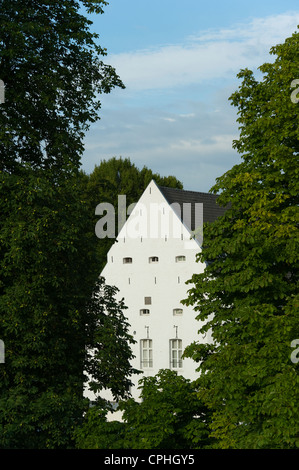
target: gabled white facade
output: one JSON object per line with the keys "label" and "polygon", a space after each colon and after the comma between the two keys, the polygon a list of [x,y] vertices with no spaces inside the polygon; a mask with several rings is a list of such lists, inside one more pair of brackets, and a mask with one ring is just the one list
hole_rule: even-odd
{"label": "gabled white facade", "polygon": [[[193,380],[199,375],[196,371],[197,364],[191,359],[181,359],[181,353],[191,342],[199,340],[198,331],[200,324],[195,318],[196,314],[192,308],[182,305],[181,300],[187,298],[187,290],[192,287],[185,284],[195,273],[203,272],[204,265],[196,262],[196,255],[201,249],[196,239],[190,239],[192,233],[181,221],[165,198],[155,182],[151,181],[124,225],[107,255],[107,264],[101,274],[109,285],[114,285],[119,289],[118,298],[123,298],[128,310],[124,312],[130,325],[130,332],[136,341],[132,348],[135,358],[132,362],[133,367],[142,371],[144,376],[153,376],[163,368],[173,369],[187,378]],[[135,385],[131,391],[133,398],[138,399],[140,391],[136,388],[141,375],[136,375],[131,379]],[[209,341],[207,337],[202,342]]]}

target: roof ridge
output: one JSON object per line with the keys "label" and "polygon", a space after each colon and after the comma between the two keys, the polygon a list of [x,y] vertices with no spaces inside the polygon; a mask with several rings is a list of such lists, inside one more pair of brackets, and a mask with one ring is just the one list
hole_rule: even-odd
{"label": "roof ridge", "polygon": [[[189,208],[190,212],[189,216],[190,220],[186,221],[191,231],[195,229],[197,204],[202,204],[203,216],[203,222],[213,222],[219,217],[223,215],[226,209],[218,204],[217,201],[219,195],[210,193],[199,192],[175,188],[171,188],[164,186],[157,186],[160,192],[170,206],[174,203],[179,204],[180,208],[176,208],[180,214],[179,216],[182,217],[182,212],[184,212],[184,204],[190,204]],[[176,211],[175,207],[173,211]]]}
{"label": "roof ridge", "polygon": [[212,196],[218,196],[218,194],[214,194],[209,192],[204,192],[189,190],[177,188],[167,187],[169,186],[164,186],[156,185],[161,189],[172,190],[184,192],[199,194],[207,195]]}

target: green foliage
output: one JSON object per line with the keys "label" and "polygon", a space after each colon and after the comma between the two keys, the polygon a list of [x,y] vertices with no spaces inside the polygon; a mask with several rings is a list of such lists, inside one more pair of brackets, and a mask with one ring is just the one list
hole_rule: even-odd
{"label": "green foliage", "polygon": [[88,29],[93,22],[78,12],[83,3],[89,12],[102,13],[102,6],[108,2],[92,0],[80,2],[68,0],[58,2],[29,0],[2,0],[0,12],[0,62],[1,78],[5,85],[5,105],[1,105],[0,124],[0,170],[16,171],[21,163],[30,163],[40,168],[54,168],[57,173],[65,172],[69,167],[78,168],[83,150],[83,137],[90,123],[99,119],[98,112],[100,108],[99,94],[108,93],[115,87],[124,87],[122,83],[112,67],[103,63],[100,56],[105,56],[106,52],[98,43],[99,36]]}
{"label": "green foliage", "polygon": [[[94,223],[83,193],[85,181],[79,170],[84,134],[90,123],[97,120],[100,106],[99,94],[108,93],[116,86],[124,87],[114,69],[99,59],[107,53],[97,44],[98,35],[89,32],[91,22],[78,11],[84,5],[89,13],[103,13],[102,7],[108,2],[97,0],[87,0],[80,3],[73,0],[59,2],[27,0],[18,1],[2,0],[0,14],[0,62],[1,78],[5,85],[5,103],[1,104],[0,123],[0,336],[5,345],[5,362],[0,369],[0,448],[67,448],[73,446],[73,430],[80,423],[87,404],[83,397],[83,388],[87,378],[84,372],[89,371],[95,390],[110,386],[116,396],[125,397],[130,383],[130,343],[132,339],[127,333],[127,325],[122,314],[123,304],[114,300],[115,289],[104,285],[102,280],[97,280],[99,272],[95,255],[98,242],[94,233]],[[101,360],[97,368],[87,350],[88,345]],[[120,361],[116,374],[111,354]]]}
{"label": "green foliage", "polygon": [[298,319],[298,282],[299,224],[298,105],[291,101],[291,82],[297,77],[299,57],[298,34],[294,34],[283,43],[270,51],[277,56],[275,62],[259,67],[265,75],[260,82],[255,80],[252,72],[246,69],[238,75],[244,80],[238,91],[231,96],[232,104],[239,108],[240,138],[234,144],[244,160],[218,179],[211,191],[220,194],[219,203],[223,205],[230,203],[231,207],[222,218],[204,229],[204,247],[197,259],[208,264],[204,273],[192,276],[188,299],[184,303],[193,305],[198,314],[198,319],[204,322],[201,333],[211,329],[214,345],[191,345],[185,353],[200,363],[201,376],[198,382],[201,399],[213,410],[212,435],[218,439],[218,446],[226,448],[299,448],[299,381],[298,366],[290,361],[292,339],[299,338]]}
{"label": "green foliage", "polygon": [[88,176],[87,187],[89,199],[93,202],[94,206],[102,202],[108,202],[117,207],[118,199],[118,195],[126,195],[128,205],[137,202],[151,180],[154,179],[158,185],[178,188],[182,189],[182,184],[173,176],[163,177],[154,173],[145,166],[140,170],[131,162],[129,158],[114,158],[107,160],[103,160],[100,165],[96,166],[93,172]]}
{"label": "green foliage", "polygon": [[60,446],[67,445],[73,423],[82,413],[82,399],[85,319],[82,312],[91,289],[91,272],[87,270],[85,279],[80,275],[85,265],[93,262],[88,250],[88,235],[86,231],[86,214],[78,199],[75,181],[66,180],[58,186],[51,180],[51,175],[40,172],[31,172],[27,167],[20,176],[1,174],[1,215],[0,246],[1,260],[0,335],[6,346],[5,364],[1,367],[0,396],[0,437],[1,447],[21,447]]}
{"label": "green foliage", "polygon": [[[129,361],[131,357],[130,343],[134,340],[127,333],[128,327],[122,312],[124,305],[114,299],[116,288],[104,285],[103,278],[97,281],[98,271],[94,254],[96,239],[91,229],[90,213],[82,198],[82,180],[77,176],[69,177],[57,184],[50,171],[31,171],[27,167],[18,175],[1,174],[0,195],[2,217],[0,231],[0,294],[0,336],[5,344],[5,363],[0,366],[0,448],[64,448],[72,445],[72,435],[74,428],[81,420],[86,403],[83,397],[83,386],[87,378],[84,373],[88,372],[95,391],[109,386],[116,397],[126,397],[130,382],[131,367]],[[94,351],[93,357],[87,352],[86,346]]]}
{"label": "green foliage", "polygon": [[[124,314],[126,307],[123,300],[117,301],[115,299],[118,289],[113,286],[106,285],[104,279],[100,278],[98,285],[87,305],[87,311],[89,316],[89,320],[87,325],[86,348],[88,348],[84,370],[91,376],[88,385],[90,390],[98,394],[103,388],[108,389],[112,392],[114,400],[124,399],[130,396],[129,390],[132,383],[129,377],[133,374],[139,374],[138,370],[132,368],[130,362],[133,357],[130,345],[136,342],[128,332],[130,326],[127,321]],[[104,401],[99,397],[98,402],[102,407]]]}
{"label": "green foliage", "polygon": [[75,433],[77,446],[81,448],[132,449],[183,449],[208,448],[212,441],[209,437],[208,423],[210,418],[210,412],[198,401],[197,392],[192,383],[174,371],[166,370],[160,370],[156,377],[144,377],[140,380],[141,398],[140,403],[131,398],[120,402],[119,409],[123,412],[122,421],[107,421],[105,412],[99,411],[96,407],[89,410],[81,427],[77,428]]}
{"label": "green foliage", "polygon": [[189,380],[179,375],[174,371],[163,369],[155,377],[144,377],[140,380],[141,396],[141,402],[137,402],[132,399],[121,403],[120,408],[124,411],[123,418],[127,425],[124,443],[127,448],[141,449],[177,449],[200,448],[210,445],[208,426],[209,413],[206,407],[202,405],[197,396],[197,391]]}
{"label": "green foliage", "polygon": [[82,449],[124,449],[124,443],[126,424],[119,421],[107,421],[106,414],[108,413],[101,407],[96,406],[89,409],[81,426],[79,426],[75,429],[74,436],[77,448]]}

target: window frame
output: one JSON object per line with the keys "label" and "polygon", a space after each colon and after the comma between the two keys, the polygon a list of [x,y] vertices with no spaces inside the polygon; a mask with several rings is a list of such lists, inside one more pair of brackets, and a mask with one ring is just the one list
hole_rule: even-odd
{"label": "window frame", "polygon": [[145,316],[150,315],[150,309],[140,309],[139,314],[140,312],[140,316]]}
{"label": "window frame", "polygon": [[173,316],[182,316],[183,314],[183,309],[181,308],[174,308],[173,311]]}
{"label": "window frame", "polygon": [[[182,354],[183,352],[182,339],[178,338],[174,338],[169,340],[169,351],[170,357],[169,355],[170,363],[170,369],[182,369],[183,367],[183,363]],[[177,345],[175,347],[175,343],[176,341]]]}
{"label": "window frame", "polygon": [[[142,370],[146,369],[153,368],[153,340],[149,338],[145,338],[140,340],[140,366]],[[145,359],[145,355],[147,356]]]}

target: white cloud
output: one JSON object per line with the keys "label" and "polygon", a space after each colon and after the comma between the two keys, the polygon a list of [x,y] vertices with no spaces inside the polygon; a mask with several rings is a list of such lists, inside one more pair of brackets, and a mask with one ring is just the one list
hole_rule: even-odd
{"label": "white cloud", "polygon": [[267,47],[271,47],[273,45],[282,41],[296,30],[299,18],[299,11],[290,11],[283,14],[269,16],[265,18],[253,18],[250,22],[237,24],[229,28],[218,30],[209,30],[201,32],[198,36],[193,35],[189,37],[189,40],[193,42],[198,41],[219,41],[224,40],[245,41],[251,44],[258,45],[263,44]]}
{"label": "white cloud", "polygon": [[110,63],[115,66],[119,74],[129,90],[140,90],[177,87],[185,84],[198,83],[208,80],[223,77],[227,77],[237,73],[240,68],[246,67],[253,68],[260,65],[266,60],[270,61],[269,51],[272,46],[283,41],[295,31],[299,22],[299,12],[292,12],[279,15],[252,19],[250,23],[238,24],[229,29],[213,30],[204,31],[197,36],[189,36],[184,44],[163,45],[157,49],[141,50],[110,56]]}
{"label": "white cloud", "polygon": [[186,114],[180,114],[179,116],[183,118],[191,118],[196,116],[195,113],[188,113]]}
{"label": "white cloud", "polygon": [[204,31],[197,36],[188,37],[183,44],[163,45],[159,48],[109,56],[109,62],[116,67],[117,72],[127,86],[126,90],[116,90],[106,97],[102,95],[102,120],[94,125],[86,137],[86,151],[82,160],[84,169],[89,172],[103,159],[108,159],[114,156],[129,157],[140,169],[145,165],[162,175],[174,175],[183,182],[186,189],[208,191],[218,177],[240,161],[240,157],[232,147],[232,141],[238,138],[238,126],[236,122],[236,111],[228,102],[228,98],[238,85],[236,75],[244,66],[254,70],[263,63],[274,59],[269,53],[270,48],[276,44],[282,42],[294,32],[299,21],[299,11],[265,18],[252,19],[249,23],[238,24],[226,29]]}
{"label": "white cloud", "polygon": [[196,153],[199,155],[203,155],[208,156],[215,153],[226,153],[232,150],[232,141],[238,137],[237,135],[226,134],[222,135],[215,135],[208,139],[187,139],[189,140],[179,139],[170,145],[170,148],[176,151],[181,151],[185,153]]}
{"label": "white cloud", "polygon": [[[128,157],[141,169],[144,165],[165,176],[172,174],[182,181],[186,189],[206,191],[214,184],[215,176],[220,176],[241,159],[232,148],[232,141],[238,137],[237,127],[235,121],[235,110],[228,105],[221,106],[218,113],[210,111],[195,101],[190,107],[186,105],[186,113],[170,113],[165,110],[145,109],[141,114],[139,109],[131,109],[123,110],[119,113],[107,110],[104,119],[112,124],[101,131],[101,122],[91,130],[88,140],[86,150],[89,155],[88,164],[86,158],[85,163],[86,171],[92,171],[95,164],[99,164],[101,159],[108,159],[114,156]],[[130,129],[126,125],[126,119],[130,124]]]}
{"label": "white cloud", "polygon": [[170,122],[176,122],[176,119],[167,117],[161,117],[162,120]]}

